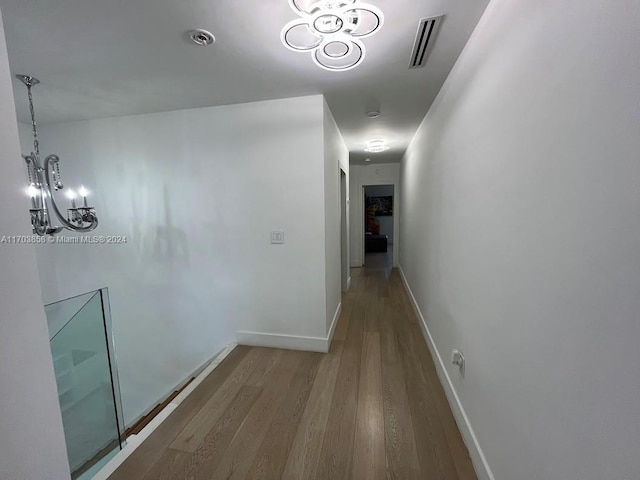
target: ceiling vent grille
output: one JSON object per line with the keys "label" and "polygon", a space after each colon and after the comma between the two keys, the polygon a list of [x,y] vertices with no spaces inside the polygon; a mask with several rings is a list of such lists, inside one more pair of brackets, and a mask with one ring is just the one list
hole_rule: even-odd
{"label": "ceiling vent grille", "polygon": [[410,69],[423,67],[425,65],[430,52],[435,42],[436,36],[444,15],[421,19],[419,23],[418,29],[411,57],[409,67]]}

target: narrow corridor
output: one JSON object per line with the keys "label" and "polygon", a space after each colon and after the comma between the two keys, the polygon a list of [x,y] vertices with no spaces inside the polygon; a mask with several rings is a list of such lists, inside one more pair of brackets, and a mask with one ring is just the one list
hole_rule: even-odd
{"label": "narrow corridor", "polygon": [[397,270],[375,269],[352,269],[353,281],[351,291],[343,296],[343,310],[329,354],[239,346],[224,361],[125,462],[112,476],[112,480],[151,479],[327,479],[424,479],[467,480],[476,478],[468,453],[455,423],[415,316]]}

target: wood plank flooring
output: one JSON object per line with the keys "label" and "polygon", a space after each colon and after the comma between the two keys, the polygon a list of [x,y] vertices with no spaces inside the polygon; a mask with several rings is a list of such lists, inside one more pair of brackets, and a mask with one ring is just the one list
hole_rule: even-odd
{"label": "wood plank flooring", "polygon": [[477,478],[443,391],[406,292],[396,270],[359,268],[352,270],[352,289],[343,298],[343,309],[329,354],[239,346],[222,363],[114,473],[110,480],[202,479],[303,480],[312,479],[341,480],[413,479],[470,480]]}

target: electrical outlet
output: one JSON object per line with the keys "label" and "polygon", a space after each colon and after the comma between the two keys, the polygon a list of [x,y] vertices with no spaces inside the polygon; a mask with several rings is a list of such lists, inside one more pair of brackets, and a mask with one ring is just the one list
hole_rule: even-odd
{"label": "electrical outlet", "polygon": [[451,363],[454,365],[458,366],[461,372],[463,373],[464,371],[465,364],[465,360],[464,356],[459,350],[455,349],[452,350],[451,359]]}

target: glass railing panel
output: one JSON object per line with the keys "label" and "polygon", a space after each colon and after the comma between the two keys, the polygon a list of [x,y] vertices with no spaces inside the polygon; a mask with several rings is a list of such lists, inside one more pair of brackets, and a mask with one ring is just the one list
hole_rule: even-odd
{"label": "glass railing panel", "polygon": [[50,329],[53,334],[50,342],[70,466],[74,479],[111,452],[122,447],[121,410],[119,392],[115,387],[115,357],[110,331],[110,321],[105,318],[105,302],[108,298],[106,291],[97,291],[45,307]]}
{"label": "glass railing panel", "polygon": [[121,445],[125,439],[124,433],[126,430],[122,405],[121,393],[117,365],[117,358],[114,341],[112,326],[112,322],[108,287],[100,290],[103,309],[103,315],[105,326],[106,340],[111,368],[111,376],[115,405],[115,411],[119,428],[121,435]]}
{"label": "glass railing panel", "polygon": [[49,339],[53,338],[74,316],[97,292],[93,291],[57,302],[46,306],[45,307],[49,331]]}

